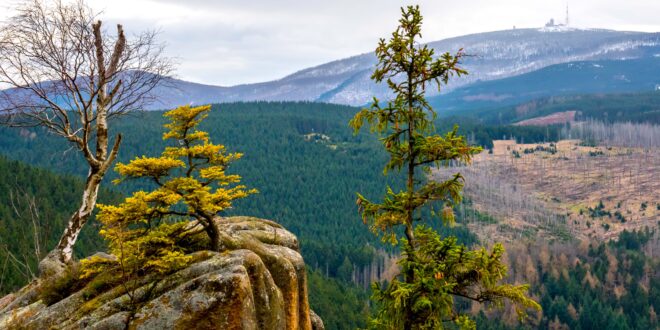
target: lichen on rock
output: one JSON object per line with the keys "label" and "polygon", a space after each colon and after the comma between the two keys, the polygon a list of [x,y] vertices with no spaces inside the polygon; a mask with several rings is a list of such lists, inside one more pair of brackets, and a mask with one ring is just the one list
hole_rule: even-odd
{"label": "lichen on rock", "polygon": [[[48,306],[39,300],[15,304],[11,296],[0,299],[0,328],[51,329],[269,329],[323,329],[323,324],[319,317],[309,309],[305,265],[299,250],[297,238],[277,223],[267,220],[247,217],[216,218],[226,248],[220,251],[202,251],[193,253],[193,263],[187,267],[157,280],[150,280],[148,275],[140,279],[127,293],[125,283],[113,286],[91,297],[89,285]],[[141,302],[133,309],[136,301]]]}

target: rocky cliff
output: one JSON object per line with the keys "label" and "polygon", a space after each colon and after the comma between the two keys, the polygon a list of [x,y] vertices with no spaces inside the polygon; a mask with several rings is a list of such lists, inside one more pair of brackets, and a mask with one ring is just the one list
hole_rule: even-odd
{"label": "rocky cliff", "polygon": [[55,302],[43,298],[43,288],[56,278],[36,280],[18,292],[0,299],[0,328],[43,329],[323,329],[323,322],[309,309],[305,265],[300,253],[297,238],[277,223],[267,220],[245,217],[230,217],[217,220],[228,249],[219,252],[202,251],[192,254],[195,262],[186,268],[156,280],[151,279],[148,275],[136,280],[129,291],[127,282],[105,288],[97,281],[92,281]]}

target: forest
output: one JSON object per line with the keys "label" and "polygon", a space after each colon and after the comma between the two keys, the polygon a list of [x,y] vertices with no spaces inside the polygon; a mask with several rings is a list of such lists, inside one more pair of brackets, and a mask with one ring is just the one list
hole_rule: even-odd
{"label": "forest", "polygon": [[[0,204],[0,255],[2,274],[0,281],[0,294],[5,294],[19,288],[36,275],[36,264],[53,245],[66,224],[66,220],[75,207],[74,202],[79,198],[77,193],[83,184],[80,178],[72,175],[56,174],[46,169],[33,167],[21,162],[10,160],[0,155],[0,172],[12,174],[0,176],[0,198],[8,203]],[[84,257],[95,251],[103,249],[104,244],[98,235],[98,224],[93,224],[84,230],[76,247],[76,257]],[[104,188],[100,194],[100,199],[109,203],[120,201],[121,194]]]}
{"label": "forest", "polygon": [[[236,203],[230,214],[252,215],[276,220],[301,237],[303,254],[307,263],[322,270],[327,275],[335,276],[346,256],[357,269],[370,266],[378,248],[387,249],[387,245],[383,245],[363,228],[354,208],[355,189],[375,195],[382,183],[394,184],[393,180],[372,169],[382,162],[385,156],[377,147],[377,138],[364,134],[354,136],[347,125],[348,119],[359,109],[337,105],[306,103],[237,103],[216,105],[201,127],[209,131],[212,138],[223,142],[229,150],[239,150],[245,155],[232,169],[242,176],[245,184],[259,189],[260,193]],[[1,128],[0,133],[0,152],[13,159],[38,166],[47,167],[57,172],[81,176],[85,174],[81,159],[74,154],[62,154],[66,147],[64,143],[37,128],[20,130]],[[125,137],[118,161],[127,161],[138,155],[149,155],[165,145],[158,133],[163,122],[162,112],[146,112],[119,119],[114,127]],[[142,183],[128,182],[117,186],[107,185],[111,189],[125,193],[145,188]],[[509,132],[520,133],[531,139],[543,139],[542,134],[527,135],[528,128],[512,127]],[[453,230],[463,240],[474,241],[470,234],[459,227]],[[486,139],[491,139],[502,132],[494,128],[485,132]],[[107,183],[116,178],[116,174],[108,173]],[[307,226],[310,221],[318,225]],[[51,152],[54,148],[62,151]],[[318,137],[328,136],[327,140]]]}
{"label": "forest", "polygon": [[657,105],[660,100],[660,93],[654,92],[639,92],[635,93],[619,93],[585,94],[554,96],[535,99],[518,104],[500,107],[477,108],[461,112],[479,122],[486,124],[507,125],[527,119],[564,111],[577,111],[576,120],[596,120],[608,123],[621,122],[646,123],[655,124],[660,123],[660,114]]}
{"label": "forest", "polygon": [[[230,171],[241,175],[245,184],[259,189],[259,193],[236,203],[228,214],[252,215],[278,221],[300,238],[304,258],[309,267],[311,305],[323,318],[329,329],[364,327],[369,309],[367,288],[370,281],[380,278],[392,261],[394,250],[367,231],[355,210],[355,190],[375,197],[383,184],[395,184],[393,176],[386,177],[377,171],[385,156],[378,148],[377,137],[366,134],[353,135],[346,122],[360,109],[335,105],[311,103],[255,103],[216,104],[202,127],[210,132],[212,138],[225,144],[228,150],[244,152],[244,157],[233,165]],[[532,293],[538,297],[544,311],[542,315],[530,316],[528,325],[579,327],[580,318],[602,316],[604,322],[615,322],[623,329],[643,329],[657,320],[653,313],[659,309],[657,260],[646,254],[658,241],[657,229],[646,232],[625,233],[619,243],[596,243],[590,248],[573,249],[571,240],[539,248],[534,244],[518,247],[508,244],[511,278],[532,283]],[[1,128],[0,133],[0,152],[7,158],[2,161],[3,170],[17,175],[3,176],[2,195],[5,200],[17,196],[20,218],[8,204],[2,211],[3,228],[21,228],[0,233],[3,241],[15,242],[20,238],[21,244],[6,244],[21,263],[14,262],[0,251],[5,267],[19,267],[23,271],[3,273],[15,275],[11,278],[2,277],[2,292],[8,292],[24,283],[26,269],[20,265],[26,262],[34,269],[37,258],[33,254],[34,241],[21,239],[34,236],[31,228],[20,225],[31,222],[28,196],[38,196],[39,219],[45,226],[39,233],[44,247],[53,243],[72,207],[70,202],[75,200],[74,187],[81,185],[82,161],[69,152],[62,142],[38,128],[15,129]],[[114,128],[125,135],[119,161],[126,161],[143,154],[151,155],[165,144],[160,137],[163,121],[161,111],[132,114],[117,121]],[[484,146],[501,135],[524,136],[526,141],[546,141],[546,130],[527,127],[468,126],[462,128],[468,136],[482,136]],[[456,235],[463,242],[470,245],[478,243],[480,239],[463,225],[464,221],[495,221],[471,208],[467,199],[457,210],[457,226],[442,233]],[[84,232],[77,250],[79,257],[101,249],[102,243],[96,233],[97,225],[92,224]],[[117,185],[107,184],[108,191],[102,194],[104,200],[113,199],[145,187],[133,181]],[[512,324],[511,315],[490,315],[486,310],[482,316],[499,321],[486,323],[506,327]],[[440,118],[436,124],[440,130],[452,121]],[[564,311],[570,303],[576,312],[573,316]],[[597,282],[594,287],[581,285],[586,279]],[[630,317],[629,310],[641,311],[638,317]],[[522,276],[533,268],[534,278]],[[630,293],[645,299],[630,300]],[[109,172],[108,182],[117,176]],[[51,168],[56,174],[37,167]],[[639,289],[647,293],[643,297],[638,294]],[[616,260],[617,268],[609,266]],[[566,263],[565,272],[559,266]],[[31,185],[17,185],[28,181]],[[581,299],[587,293],[590,299]]]}
{"label": "forest", "polygon": [[532,293],[538,297],[543,307],[543,314],[528,318],[527,324],[515,324],[514,319],[498,316],[489,319],[488,311],[479,311],[479,316],[483,322],[479,322],[481,329],[521,329],[534,328],[557,329],[651,329],[659,327],[657,311],[660,306],[660,281],[657,270],[660,264],[653,251],[659,248],[658,227],[639,231],[623,231],[616,241],[604,242],[590,242],[583,241],[576,246],[574,242],[568,242],[550,245],[542,242],[508,245],[511,273],[513,278],[532,283]]}
{"label": "forest", "polygon": [[[226,94],[231,88],[208,86],[172,79],[178,63],[166,53],[156,30],[137,33],[121,24],[107,26],[87,3],[27,0],[13,7],[14,14],[0,28],[0,200],[0,328],[144,328],[463,329],[658,329],[660,302],[660,200],[658,180],[660,136],[659,96],[654,74],[657,54],[635,59],[574,62],[569,49],[562,50],[563,62],[547,62],[547,67],[525,73],[515,59],[500,71],[514,70],[493,81],[474,80],[467,88],[453,83],[470,73],[472,53],[458,47],[447,53],[421,40],[423,19],[419,5],[401,6],[397,29],[377,43],[369,79],[387,92],[360,107],[317,102],[262,101],[219,103],[223,100],[325,100],[363,77],[367,69],[352,73],[357,62],[331,74],[345,80],[317,98],[295,95],[305,88],[284,81],[301,78],[312,85],[339,64],[301,71],[274,82],[281,96],[264,96],[259,83],[247,99]],[[166,103],[173,84],[185,89],[183,106]],[[542,32],[570,31],[567,7],[565,24],[549,23]],[[497,58],[513,50],[481,46]],[[633,84],[619,69],[643,78]],[[171,109],[153,108],[159,100]],[[572,87],[564,88],[564,79],[574,80]]]}

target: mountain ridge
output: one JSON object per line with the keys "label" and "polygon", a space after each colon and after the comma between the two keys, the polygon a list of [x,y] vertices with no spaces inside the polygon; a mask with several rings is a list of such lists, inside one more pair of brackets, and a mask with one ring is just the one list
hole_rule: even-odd
{"label": "mountain ridge", "polygon": [[[439,54],[449,52],[453,53],[461,49],[471,55],[464,58],[463,64],[470,74],[452,80],[442,91],[446,92],[477,82],[489,81],[516,76],[557,64],[579,61],[614,60],[649,58],[660,58],[660,32],[641,32],[598,29],[579,29],[564,27],[560,28],[534,28],[493,31],[454,37],[426,43]],[[309,101],[361,106],[371,101],[373,97],[384,99],[391,97],[385,84],[376,84],[370,79],[371,73],[376,64],[374,53],[364,53],[296,71],[277,80],[230,86],[216,86],[169,78],[167,83],[154,90],[155,97],[159,102],[151,105],[145,110],[155,110],[171,108],[183,104],[198,104],[249,101]],[[437,89],[428,89],[428,95],[432,97],[438,94]]]}
{"label": "mountain ridge", "polygon": [[[615,60],[646,57],[653,56],[655,52],[660,53],[660,33],[654,33],[597,29],[569,29],[550,30],[542,29],[522,29],[495,31],[449,38],[427,43],[438,54],[446,51],[455,52],[462,48],[469,54],[476,55],[465,58],[464,65],[471,74],[454,80],[445,90],[449,90],[475,82],[505,78],[533,71],[550,65],[582,60]],[[377,61],[373,53],[365,53],[299,70],[279,79],[265,82],[221,87],[206,85],[201,89],[208,91],[204,96],[191,100],[197,103],[247,101],[316,101],[349,105],[363,105],[369,102],[373,96],[383,99],[389,97],[385,84],[377,85],[370,80],[371,72]],[[184,86],[185,95],[194,95],[199,93]],[[180,103],[187,100],[170,98],[168,103]],[[432,97],[437,91],[429,91]]]}

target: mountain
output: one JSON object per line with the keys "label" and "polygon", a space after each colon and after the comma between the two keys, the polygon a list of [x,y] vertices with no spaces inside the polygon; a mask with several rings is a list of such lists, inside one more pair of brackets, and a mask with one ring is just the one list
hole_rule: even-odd
{"label": "mountain", "polygon": [[[598,29],[578,29],[553,27],[537,29],[517,29],[475,34],[446,39],[428,43],[437,52],[455,52],[462,48],[469,55],[463,63],[470,75],[455,79],[447,87],[447,91],[476,82],[506,78],[526,73],[552,65],[570,62],[651,58],[660,59],[660,33],[627,32]],[[162,102],[154,108],[168,108],[178,104],[261,100],[274,101],[314,101],[353,105],[364,105],[374,97],[385,98],[389,95],[385,84],[376,85],[369,79],[377,59],[371,52],[331,62],[302,70],[278,80],[260,83],[223,87],[198,84],[172,79],[172,87],[162,88],[157,91]],[[429,96],[433,96],[438,91],[429,91]]]}
{"label": "mountain", "polygon": [[[517,29],[474,34],[427,43],[439,54],[445,52],[455,53],[462,48],[468,56],[463,61],[469,75],[454,79],[444,88],[444,92],[475,83],[507,78],[527,73],[553,65],[570,62],[587,61],[646,59],[660,61],[660,33],[629,32],[598,29],[578,29],[554,26],[549,28],[531,29]],[[373,53],[367,53],[304,69],[274,81],[225,87],[200,84],[171,78],[154,91],[158,103],[151,105],[148,110],[168,109],[183,104],[201,104],[246,101],[310,101],[362,106],[370,102],[374,96],[384,100],[390,95],[385,84],[376,84],[369,78],[377,62]],[[438,94],[438,90],[430,89],[427,94],[431,97]]]}
{"label": "mountain", "polygon": [[598,93],[652,92],[660,87],[660,56],[625,60],[579,61],[552,65],[535,71],[511,77],[496,80],[476,82],[430,98],[429,102],[442,114],[469,114],[471,110],[496,108],[504,106],[517,104],[534,99],[552,96],[572,95]]}

